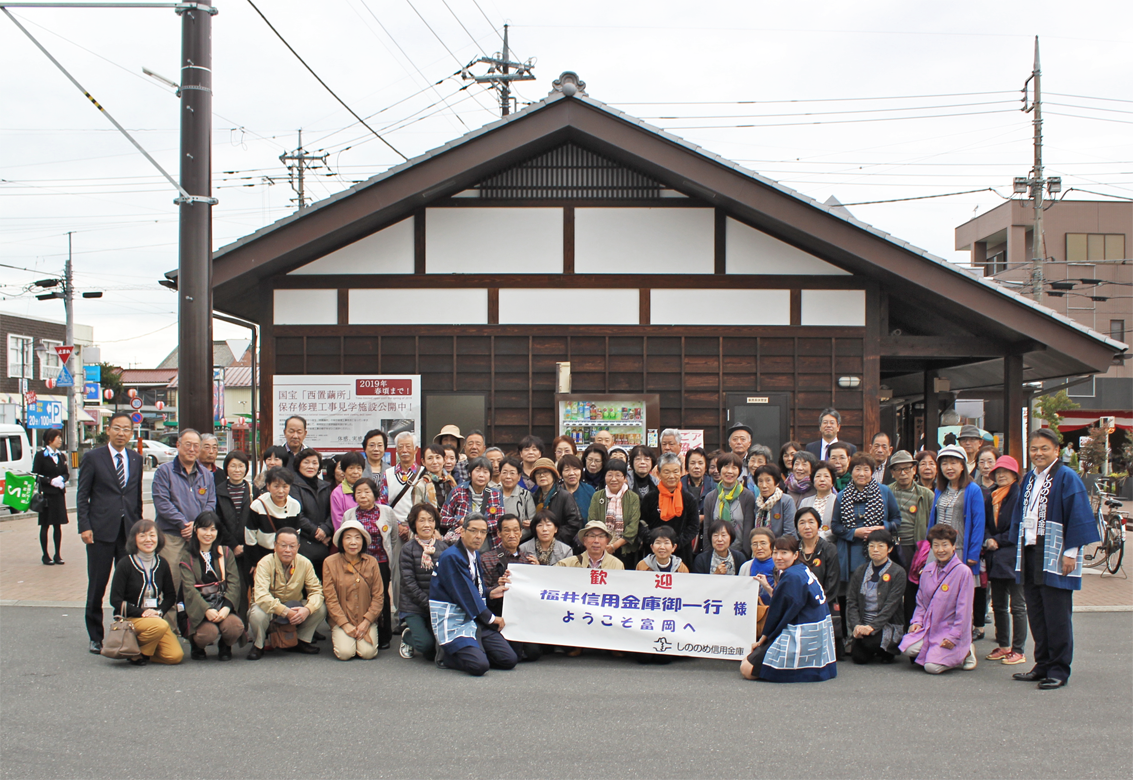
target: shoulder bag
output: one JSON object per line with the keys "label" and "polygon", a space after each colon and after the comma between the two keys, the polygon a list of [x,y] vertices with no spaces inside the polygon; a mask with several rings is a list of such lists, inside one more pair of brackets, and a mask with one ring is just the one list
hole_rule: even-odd
{"label": "shoulder bag", "polygon": [[113,659],[131,659],[139,657],[141,653],[134,624],[125,617],[127,604],[123,602],[120,615],[116,615],[102,644],[101,655]]}

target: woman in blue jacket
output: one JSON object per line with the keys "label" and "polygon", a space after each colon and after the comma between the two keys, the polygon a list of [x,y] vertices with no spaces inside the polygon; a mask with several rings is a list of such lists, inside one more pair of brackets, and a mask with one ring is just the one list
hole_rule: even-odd
{"label": "woman in blue jacket", "polygon": [[934,505],[927,524],[928,530],[938,523],[943,523],[955,529],[959,537],[956,544],[958,557],[971,568],[977,583],[980,571],[980,557],[984,542],[986,525],[985,506],[985,496],[979,485],[972,481],[966,467],[966,453],[957,445],[947,445],[937,453],[938,473]]}

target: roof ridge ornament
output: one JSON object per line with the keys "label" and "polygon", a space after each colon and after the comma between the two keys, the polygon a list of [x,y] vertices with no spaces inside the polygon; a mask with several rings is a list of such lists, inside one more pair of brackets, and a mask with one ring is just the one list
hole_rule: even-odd
{"label": "roof ridge ornament", "polygon": [[561,93],[567,97],[572,97],[576,95],[584,96],[588,96],[586,90],[586,83],[579,78],[578,74],[572,71],[564,71],[559,78],[553,81],[552,86],[552,91],[548,94],[552,96],[557,92]]}

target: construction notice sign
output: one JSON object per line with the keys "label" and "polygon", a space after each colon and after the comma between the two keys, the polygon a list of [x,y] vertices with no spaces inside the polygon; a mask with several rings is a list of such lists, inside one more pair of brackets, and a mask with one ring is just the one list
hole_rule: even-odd
{"label": "construction notice sign", "polygon": [[379,428],[389,433],[388,444],[392,446],[397,434],[406,431],[419,435],[421,428],[421,384],[419,375],[274,375],[273,380],[273,411],[274,441],[282,444],[286,419],[295,414],[307,420],[306,446],[329,452],[340,452],[360,449],[365,432]]}

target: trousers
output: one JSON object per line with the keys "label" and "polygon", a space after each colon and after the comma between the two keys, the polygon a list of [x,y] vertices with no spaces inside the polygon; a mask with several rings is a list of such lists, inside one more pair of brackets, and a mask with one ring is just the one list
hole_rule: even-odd
{"label": "trousers", "polygon": [[428,616],[412,613],[401,613],[400,618],[406,622],[407,627],[401,636],[401,641],[411,647],[415,654],[421,655],[427,658],[432,658],[435,652],[435,640]]}
{"label": "trousers", "polygon": [[1027,614],[1034,644],[1035,664],[1032,671],[1045,677],[1068,681],[1073,654],[1072,610],[1073,600],[1073,591],[1045,585],[1042,568],[1044,543],[1043,537],[1039,537],[1036,545],[1024,547],[1024,591],[1027,607]]}
{"label": "trousers", "polygon": [[[101,542],[96,540],[86,546],[88,584],[86,598],[85,619],[89,640],[101,643],[104,637],[104,599],[113,568],[118,560],[126,555],[125,545],[126,541],[124,529],[120,528],[118,538],[112,542]],[[116,609],[122,605],[114,605]]]}
{"label": "trousers", "polygon": [[217,624],[206,620],[198,627],[191,639],[192,644],[199,648],[205,648],[222,637],[226,645],[233,646],[239,642],[244,633],[244,623],[236,614],[230,614]]}
{"label": "trousers", "polygon": [[1027,607],[1023,585],[1007,579],[993,579],[988,582],[991,593],[995,628],[996,642],[998,647],[1010,647],[1015,653],[1023,653],[1028,628]]}
{"label": "trousers", "polygon": [[165,620],[161,618],[128,618],[135,627],[140,650],[144,656],[149,656],[151,661],[156,663],[174,665],[182,661],[184,653],[179,641]]}
{"label": "trousers", "polygon": [[[275,616],[266,612],[257,605],[253,604],[249,609],[249,626],[255,647],[263,649],[271,622]],[[305,621],[297,626],[297,635],[299,640],[311,644],[315,632],[319,624],[325,619],[326,613],[325,605],[320,605],[318,609],[314,610]]]}
{"label": "trousers", "polygon": [[[959,668],[958,666],[946,666],[934,663],[926,663],[923,668],[928,674],[940,674],[950,669]],[[905,655],[914,660],[919,654],[922,648],[924,640],[920,640],[906,649]]]}
{"label": "trousers", "polygon": [[359,640],[347,634],[344,629],[338,626],[333,626],[331,632],[332,645],[335,656],[340,660],[348,660],[356,656],[367,660],[375,658],[378,654],[378,627],[372,624],[368,630],[366,639]]}
{"label": "trousers", "polygon": [[519,661],[510,645],[497,629],[479,627],[477,631],[477,644],[452,649],[451,645],[442,647],[444,654],[444,663],[448,668],[465,672],[474,676],[483,676],[490,668],[503,669],[513,669]]}
{"label": "trousers", "polygon": [[851,657],[854,664],[866,664],[878,656],[887,661],[892,659],[892,654],[886,652],[881,649],[883,631],[876,631],[866,636],[854,638],[852,642]]}

